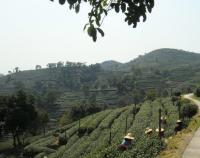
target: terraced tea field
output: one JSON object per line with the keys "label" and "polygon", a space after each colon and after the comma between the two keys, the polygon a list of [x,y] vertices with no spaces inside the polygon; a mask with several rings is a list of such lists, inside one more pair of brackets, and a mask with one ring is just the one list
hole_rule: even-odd
{"label": "terraced tea field", "polygon": [[[175,126],[178,116],[176,107],[172,105],[169,99],[162,99],[162,101],[158,100],[151,102],[146,102],[141,105],[138,113],[133,117],[132,111],[134,106],[129,106],[112,110],[108,110],[100,112],[96,114],[88,116],[80,120],[80,128],[78,121],[65,126],[56,130],[50,132],[44,137],[40,136],[34,140],[30,140],[30,144],[26,146],[25,150],[25,154],[29,156],[33,156],[35,158],[42,158],[46,155],[49,158],[79,158],[77,157],[86,158],[95,158],[110,157],[108,158],[121,157],[119,158],[125,157],[152,158],[156,156],[165,146],[163,142],[158,137],[156,131],[149,137],[146,136],[144,132],[147,126],[153,129],[153,132],[158,127],[158,117],[159,119],[158,109],[161,108],[162,110],[162,115],[167,112],[167,124],[162,126],[165,130],[165,137],[168,137],[173,134],[173,130]],[[131,149],[124,152],[119,151],[117,147],[121,142],[126,132],[130,132],[134,134],[135,140],[133,145]],[[56,138],[59,134],[60,139],[60,143],[56,144]],[[61,140],[66,140],[67,139],[63,144]]]}

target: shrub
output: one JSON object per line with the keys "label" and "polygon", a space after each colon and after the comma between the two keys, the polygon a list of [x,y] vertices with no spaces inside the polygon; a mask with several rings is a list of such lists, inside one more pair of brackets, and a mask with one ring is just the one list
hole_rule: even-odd
{"label": "shrub", "polygon": [[181,115],[184,119],[184,117],[190,118],[195,115],[198,111],[198,106],[193,104],[186,104],[182,106],[181,111]]}
{"label": "shrub", "polygon": [[174,96],[178,97],[181,96],[181,92],[177,90],[177,91],[174,92]]}
{"label": "shrub", "polygon": [[87,132],[87,128],[85,127],[80,127],[78,130],[78,136],[81,137]]}
{"label": "shrub", "polygon": [[198,97],[200,97],[200,87],[198,87],[195,92],[195,95]]}
{"label": "shrub", "polygon": [[68,138],[64,136],[60,136],[59,139],[59,146],[67,144]]}

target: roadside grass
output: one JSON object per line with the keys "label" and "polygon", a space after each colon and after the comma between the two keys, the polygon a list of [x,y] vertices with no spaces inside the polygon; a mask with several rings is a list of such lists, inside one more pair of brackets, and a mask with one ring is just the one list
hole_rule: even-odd
{"label": "roadside grass", "polygon": [[13,148],[13,143],[12,139],[8,139],[8,140],[0,142],[0,152],[5,151],[6,151]]}
{"label": "roadside grass", "polygon": [[200,101],[200,97],[198,97],[195,95],[193,95],[192,98],[197,100]]}
{"label": "roadside grass", "polygon": [[13,150],[13,143],[12,139],[8,139],[8,140],[0,142],[0,157],[3,156],[3,157],[6,156],[6,158],[18,158],[18,155],[17,157],[15,153],[13,153],[14,148]]}
{"label": "roadside grass", "polygon": [[[187,146],[190,142],[193,136],[196,131],[200,126],[200,113],[198,113],[191,119],[188,125],[188,127],[179,132],[175,135],[166,139],[166,143],[167,145],[166,149],[161,152],[157,157],[158,158],[181,158],[184,151]],[[197,99],[200,100],[200,98]],[[196,99],[195,97],[194,99]]]}

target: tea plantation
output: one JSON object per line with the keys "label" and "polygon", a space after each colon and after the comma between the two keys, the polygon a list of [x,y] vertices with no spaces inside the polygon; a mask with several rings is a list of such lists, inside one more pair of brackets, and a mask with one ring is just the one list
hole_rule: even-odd
{"label": "tea plantation", "polygon": [[[161,108],[162,112],[162,116],[167,116],[167,124],[161,126],[165,129],[164,137],[168,138],[169,136],[173,135],[176,122],[178,118],[177,108],[171,104],[170,99],[159,99],[152,102],[147,101],[142,104],[137,106],[137,113],[134,117],[133,111],[134,106],[129,106],[121,108],[115,109],[111,109],[94,114],[86,117],[78,121],[72,123],[50,132],[44,136],[37,136],[37,138],[29,140],[30,144],[25,147],[24,155],[29,156],[27,157],[42,158],[46,156],[49,158],[102,158],[107,157],[112,158],[117,157],[121,158],[125,157],[150,158],[156,157],[157,154],[165,147],[164,138],[159,139],[154,129],[158,128],[159,108]],[[121,142],[124,136],[127,132],[131,132],[135,138],[134,143],[131,149],[123,152],[118,150],[118,146]],[[147,127],[153,128],[153,134],[150,136],[146,136],[144,132]]]}

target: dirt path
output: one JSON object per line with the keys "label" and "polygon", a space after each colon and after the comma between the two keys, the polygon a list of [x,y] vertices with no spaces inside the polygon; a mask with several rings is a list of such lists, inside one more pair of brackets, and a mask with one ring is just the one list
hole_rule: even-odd
{"label": "dirt path", "polygon": [[[200,127],[195,133],[195,134],[192,139],[191,141],[184,152],[182,156],[182,158],[200,158]],[[192,98],[193,94],[192,93],[190,94],[184,95],[183,97],[192,101],[197,105],[198,105],[198,106],[200,110],[200,101],[197,100]]]}

